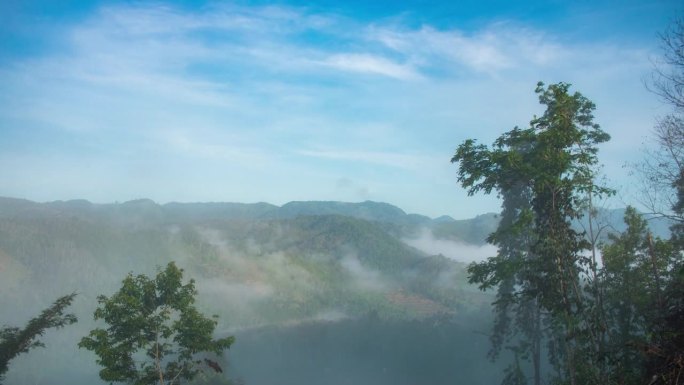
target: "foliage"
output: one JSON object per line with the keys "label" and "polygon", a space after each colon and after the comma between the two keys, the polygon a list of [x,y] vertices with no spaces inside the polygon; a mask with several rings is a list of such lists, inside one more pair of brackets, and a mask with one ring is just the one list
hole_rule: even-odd
{"label": "foliage", "polygon": [[104,381],[144,384],[171,384],[194,378],[200,371],[201,365],[208,364],[197,355],[204,353],[222,354],[234,341],[233,336],[215,340],[211,338],[218,321],[201,314],[194,305],[197,292],[193,280],[183,285],[182,278],[183,271],[172,262],[153,279],[143,275],[129,275],[123,280],[121,289],[109,298],[102,295],[98,297],[99,308],[94,313],[95,320],[102,320],[109,326],[105,329],[99,328],[93,330],[79,342],[79,347],[93,351],[98,356],[97,363],[103,367],[99,375]]}
{"label": "foliage", "polygon": [[76,294],[74,293],[60,297],[48,308],[42,311],[40,315],[31,319],[23,329],[16,327],[4,327],[0,329],[0,381],[9,368],[9,362],[19,354],[26,353],[32,349],[38,347],[44,347],[44,345],[38,338],[44,334],[46,329],[55,328],[60,328],[77,322],[76,316],[72,314],[64,314],[64,310],[71,304]]}
{"label": "foliage", "polygon": [[[499,247],[498,256],[469,266],[470,281],[485,289],[496,287],[498,291],[495,306],[497,317],[493,337],[494,356],[503,343],[519,332],[525,337],[518,348],[531,355],[535,369],[534,382],[540,384],[539,364],[542,314],[548,316],[547,331],[551,359],[558,371],[560,380],[575,384],[583,370],[590,368],[596,352],[582,352],[585,342],[582,337],[589,329],[584,321],[585,301],[583,292],[580,288],[581,277],[589,268],[590,260],[581,254],[591,245],[571,226],[571,222],[582,217],[585,196],[610,194],[611,190],[594,185],[594,168],[597,163],[597,145],[610,139],[593,120],[594,104],[579,93],[569,94],[569,84],[561,83],[548,86],[539,83],[536,89],[541,104],[547,106],[544,114],[533,119],[527,129],[515,128],[499,137],[490,148],[469,139],[459,146],[451,162],[459,162],[459,181],[469,194],[496,192],[503,200],[502,222],[487,241]],[[508,372],[513,374],[519,366],[515,364]],[[515,319],[511,319],[510,312],[515,312]]]}

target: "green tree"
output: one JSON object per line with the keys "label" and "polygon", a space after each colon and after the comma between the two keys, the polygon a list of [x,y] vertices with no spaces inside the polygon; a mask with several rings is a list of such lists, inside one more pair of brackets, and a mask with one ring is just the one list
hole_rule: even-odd
{"label": "green tree", "polygon": [[[541,351],[536,345],[541,332],[536,330],[543,312],[548,317],[546,329],[549,336],[551,360],[558,370],[558,380],[574,385],[595,376],[592,369],[597,355],[597,337],[591,335],[590,321],[585,320],[585,294],[581,287],[582,275],[587,273],[590,259],[582,255],[590,246],[581,233],[574,230],[571,223],[583,216],[583,202],[587,194],[604,195],[612,191],[594,185],[594,170],[597,163],[597,145],[610,139],[593,120],[594,104],[579,93],[569,94],[569,84],[562,83],[545,86],[540,82],[536,89],[541,104],[547,106],[544,114],[533,119],[527,129],[515,128],[499,137],[490,148],[469,139],[459,146],[451,162],[459,162],[459,182],[471,195],[481,191],[487,194],[496,191],[504,201],[501,225],[488,241],[500,247],[498,255],[480,264],[472,264],[469,268],[471,282],[480,284],[480,288],[499,287],[496,306],[506,303],[513,305],[520,319],[529,321],[531,313],[533,322],[526,324],[527,345],[532,346],[533,358]],[[494,333],[506,333],[510,328],[506,327]],[[535,372],[535,383],[539,383],[539,376]]]}
{"label": "green tree", "polygon": [[482,263],[469,265],[469,283],[477,284],[484,290],[494,287],[498,290],[493,304],[495,313],[493,332],[490,338],[492,346],[488,357],[496,360],[505,344],[517,343],[515,347],[508,347],[515,352],[515,360],[507,370],[506,382],[510,380],[510,375],[521,372],[519,357],[530,359],[533,365],[533,381],[538,385],[541,381],[541,316],[535,295],[519,295],[530,291],[529,281],[524,278],[528,275],[526,261],[531,258],[530,249],[535,239],[533,228],[533,216],[531,210],[531,190],[525,176],[513,169],[512,164],[517,161],[518,155],[526,153],[531,149],[532,139],[530,132],[515,129],[498,139],[490,152],[485,146],[470,147],[474,142],[470,141],[461,146],[452,161],[463,160],[461,171],[474,168],[468,162],[475,160],[480,164],[486,159],[496,162],[498,169],[506,171],[498,174],[490,174],[487,182],[491,187],[483,183],[477,186],[487,190],[496,187],[503,201],[500,221],[495,232],[488,237],[487,241],[498,247],[498,255]]}
{"label": "green tree", "polygon": [[76,316],[72,314],[64,314],[65,309],[71,304],[76,294],[74,293],[60,297],[48,308],[42,311],[40,315],[31,319],[23,329],[16,327],[4,327],[0,329],[0,382],[9,368],[9,362],[21,353],[27,353],[32,349],[38,347],[44,347],[44,345],[38,338],[42,336],[48,328],[60,328],[77,322]]}
{"label": "green tree", "polygon": [[606,350],[611,362],[611,377],[614,382],[621,384],[644,384],[644,352],[649,344],[649,337],[660,328],[661,319],[666,307],[665,287],[670,281],[670,268],[679,258],[671,242],[652,237],[646,222],[632,207],[627,207],[624,218],[627,229],[621,234],[609,236],[610,243],[602,247],[603,265],[601,276],[605,290],[606,323],[608,336]]}
{"label": "green tree", "polygon": [[153,279],[143,275],[129,275],[123,280],[121,289],[109,298],[102,295],[98,297],[99,306],[94,313],[95,320],[102,320],[108,325],[106,329],[98,328],[93,330],[79,342],[78,346],[92,351],[98,356],[97,363],[103,367],[99,376],[106,381],[132,383],[138,385],[157,383],[161,385],[179,383],[180,379],[191,380],[206,366],[218,372],[222,370],[214,361],[198,358],[199,353],[213,353],[220,356],[234,341],[234,336],[212,340],[217,316],[208,319],[194,307],[196,291],[193,279],[183,285],[182,278],[183,271],[172,262]]}

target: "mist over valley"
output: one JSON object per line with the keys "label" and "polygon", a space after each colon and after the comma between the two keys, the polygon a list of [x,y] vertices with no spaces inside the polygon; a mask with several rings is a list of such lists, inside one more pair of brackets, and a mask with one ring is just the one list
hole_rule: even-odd
{"label": "mist over valley", "polygon": [[[72,309],[80,321],[76,325],[46,334],[46,348],[15,358],[6,380],[8,384],[30,384],[56,378],[73,383],[98,383],[97,368],[90,353],[76,348],[77,341],[97,324],[92,319],[97,295],[114,293],[127,273],[152,275],[171,260],[184,269],[187,277],[196,280],[200,309],[219,316],[217,335],[235,335],[237,340],[222,362],[228,369],[228,377],[249,384],[409,384],[428,377],[431,383],[450,383],[455,375],[483,384],[493,378],[491,364],[481,359],[487,350],[486,328],[490,297],[467,284],[464,261],[473,260],[469,252],[481,250],[485,234],[497,225],[493,215],[479,234],[454,232],[448,226],[459,222],[408,214],[386,203],[294,202],[285,205],[221,203],[158,204],[147,199],[113,204],[94,204],[81,200],[42,203],[0,197],[0,308],[14,310],[3,313],[3,323],[19,326],[61,294],[78,292]],[[452,365],[466,359],[478,363],[464,367]],[[453,254],[457,249],[443,250],[443,245],[458,246],[463,254]]]}

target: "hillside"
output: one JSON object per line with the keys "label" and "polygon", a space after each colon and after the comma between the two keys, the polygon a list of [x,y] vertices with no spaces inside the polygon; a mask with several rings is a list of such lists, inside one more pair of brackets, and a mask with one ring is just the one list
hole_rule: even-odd
{"label": "hillside", "polygon": [[[4,198],[0,200],[0,250],[3,254],[3,274],[11,275],[4,285],[32,287],[39,281],[50,292],[79,292],[88,293],[111,290],[128,271],[148,273],[170,260],[176,260],[189,271],[225,288],[221,296],[222,307],[231,308],[230,297],[236,291],[256,301],[236,306],[248,306],[250,316],[266,323],[278,320],[314,316],[319,312],[327,312],[331,303],[353,314],[378,306],[390,314],[401,314],[404,310],[396,294],[416,295],[429,301],[445,301],[442,288],[427,287],[425,283],[437,278],[451,280],[452,297],[447,300],[449,306],[461,300],[454,290],[469,290],[464,284],[463,265],[441,257],[431,257],[403,242],[390,231],[415,219],[394,206],[371,202],[347,204],[337,202],[291,203],[280,208],[266,204],[205,203],[160,205],[148,200],[102,205],[81,201],[40,203]],[[425,269],[429,260],[442,258],[440,271]],[[198,279],[209,296],[220,290]],[[448,312],[441,302],[432,307]],[[277,314],[266,314],[268,309],[278,309]],[[431,219],[424,217],[421,221],[429,224]],[[12,294],[2,301],[11,301]]]}
{"label": "hillside", "polygon": [[[453,320],[480,317],[490,299],[466,283],[463,264],[439,255],[430,255],[405,243],[401,237],[431,225],[432,219],[406,214],[395,206],[371,202],[344,204],[332,202],[294,203],[279,207],[267,204],[204,203],[159,205],[149,199],[113,204],[94,204],[83,200],[40,203],[0,197],[0,308],[14,311],[3,311],[1,324],[20,325],[61,294],[79,292],[72,309],[80,320],[78,324],[47,338],[48,348],[16,359],[7,383],[25,384],[44,381],[30,368],[40,363],[42,376],[93,380],[97,372],[91,356],[72,347],[93,326],[92,315],[96,305],[96,295],[114,292],[127,272],[153,274],[158,267],[174,259],[198,284],[200,308],[220,316],[219,333],[241,335],[256,328],[281,328],[358,319],[372,315],[383,322],[405,323],[443,317]],[[88,362],[76,369],[68,364],[76,361]]]}
{"label": "hillside", "polygon": [[[347,341],[346,349],[353,351],[367,342],[358,332],[367,322],[385,332],[375,334],[385,347],[374,360],[401,361],[404,356],[416,361],[426,354],[445,354],[462,357],[464,348],[431,343],[443,350],[421,354],[391,337],[414,330],[426,333],[422,340],[431,340],[437,337],[487,344],[485,336],[472,337],[473,330],[487,330],[490,297],[467,283],[464,261],[482,259],[496,252],[483,241],[497,224],[496,214],[485,214],[469,220],[455,220],[449,217],[430,218],[405,212],[386,203],[292,202],[280,207],[264,203],[172,203],[161,205],[145,199],[113,204],[95,204],[82,200],[41,203],[0,197],[0,309],[4,309],[0,323],[18,326],[61,294],[79,292],[73,308],[80,323],[47,339],[48,348],[16,360],[7,383],[22,384],[41,382],[50,377],[96,380],[97,370],[90,355],[72,347],[93,326],[92,313],[96,305],[96,295],[114,292],[127,272],[154,274],[157,268],[174,259],[198,284],[200,308],[220,316],[218,328],[221,334],[236,334],[239,340],[233,359],[241,366],[235,370],[258,384],[281,384],[283,379],[262,376],[250,357],[270,356],[274,368],[284,365],[314,374],[307,351],[321,351],[321,362],[342,373],[345,366],[325,357],[338,341]],[[397,369],[391,375],[368,368],[355,381],[359,383],[378,377],[398,384],[416,374]],[[309,347],[291,346],[276,354],[270,351],[267,340],[289,345],[297,335],[313,336]],[[470,367],[472,378],[490,378],[487,365]],[[289,384],[304,381],[294,369],[288,373]],[[621,218],[619,210],[606,215],[614,222]],[[444,370],[444,384],[454,374]],[[70,363],[86,362],[75,370]],[[31,370],[40,361],[41,372]],[[434,356],[433,362],[447,362]],[[252,346],[239,345],[243,340]]]}
{"label": "hillside", "polygon": [[[226,313],[226,321],[233,325],[278,322],[315,316],[320,313],[338,312],[353,316],[377,307],[385,315],[413,317],[412,306],[401,308],[410,301],[397,299],[414,297],[435,303],[426,307],[449,313],[456,306],[467,306],[479,293],[465,282],[464,264],[456,262],[483,259],[496,251],[483,245],[485,237],[496,227],[497,215],[487,214],[466,220],[455,220],[449,217],[430,218],[405,212],[387,203],[291,202],[280,207],[265,203],[172,203],[161,205],[145,199],[113,204],[95,204],[82,200],[42,203],[0,197],[0,285],[5,293],[0,304],[11,304],[30,295],[43,303],[50,302],[36,291],[59,293],[77,291],[89,296],[114,289],[125,274],[131,271],[151,274],[158,267],[173,259],[197,277],[207,296],[224,308],[239,307],[245,311]],[[602,219],[607,231],[622,229],[621,210],[602,211]],[[666,223],[655,223],[657,232],[667,232]],[[242,299],[232,304],[233,297]]]}

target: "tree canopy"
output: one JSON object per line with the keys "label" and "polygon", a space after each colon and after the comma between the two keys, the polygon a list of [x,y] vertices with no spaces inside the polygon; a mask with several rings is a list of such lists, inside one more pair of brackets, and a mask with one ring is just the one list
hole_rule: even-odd
{"label": "tree canopy", "polygon": [[234,343],[234,336],[217,339],[212,338],[217,321],[216,317],[208,318],[201,314],[194,305],[197,292],[193,280],[183,284],[183,271],[172,262],[154,278],[130,274],[123,280],[121,289],[110,297],[100,295],[98,299],[99,306],[94,314],[95,320],[103,320],[108,328],[96,328],[80,341],[79,347],[93,351],[98,357],[97,363],[103,367],[99,374],[104,381],[127,382],[139,385],[157,383],[161,385],[179,383],[180,379],[191,380],[205,367],[218,372],[223,371],[216,362],[199,354],[212,353],[219,356]]}

